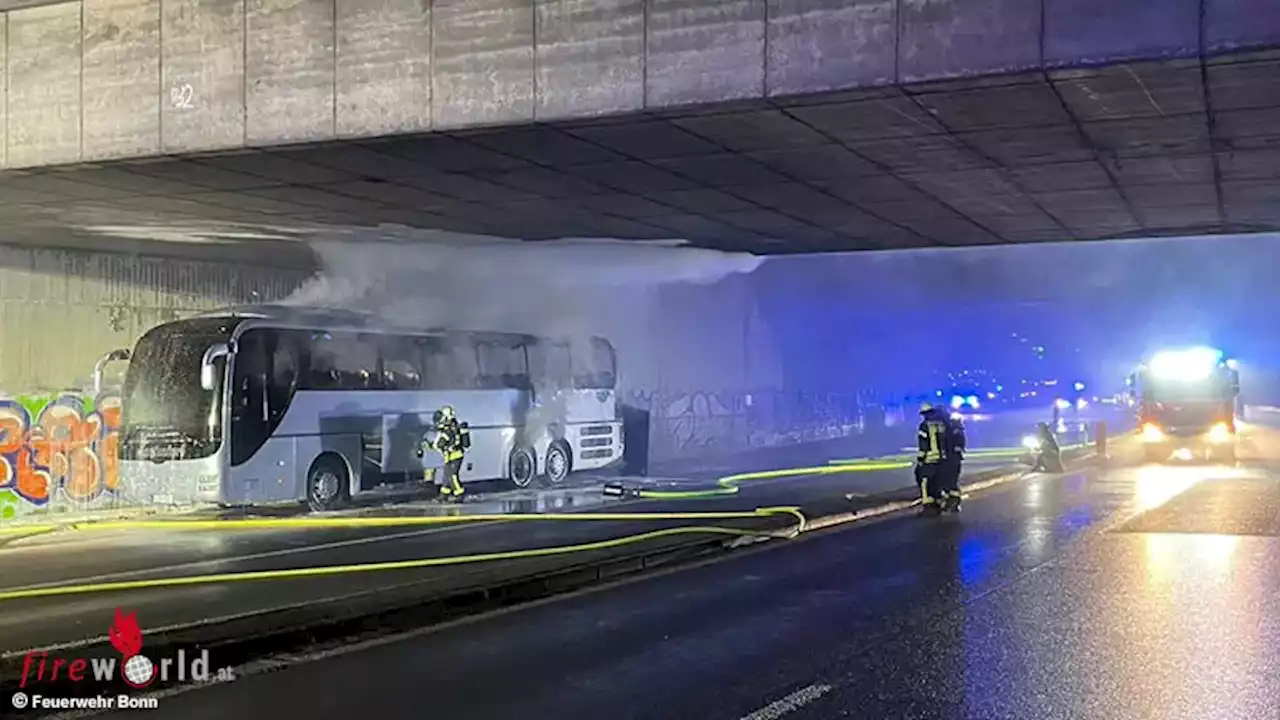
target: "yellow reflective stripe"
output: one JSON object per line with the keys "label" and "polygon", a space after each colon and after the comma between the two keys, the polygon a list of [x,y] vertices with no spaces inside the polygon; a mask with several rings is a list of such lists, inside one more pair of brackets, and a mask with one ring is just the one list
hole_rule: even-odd
{"label": "yellow reflective stripe", "polygon": [[939,444],[939,432],[940,428],[938,423],[928,423],[928,434],[929,448],[925,457],[926,461],[936,461],[940,459],[941,455]]}

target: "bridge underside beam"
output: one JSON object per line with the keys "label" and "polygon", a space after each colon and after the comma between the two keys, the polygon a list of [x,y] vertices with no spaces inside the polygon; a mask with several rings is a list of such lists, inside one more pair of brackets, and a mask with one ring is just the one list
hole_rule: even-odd
{"label": "bridge underside beam", "polygon": [[0,174],[0,215],[10,242],[57,243],[69,233],[180,242],[228,237],[286,243],[321,227],[389,224],[536,239],[559,237],[684,238],[702,246],[773,254],[1273,231],[1280,225],[1280,52],[1255,53],[950,80],[602,118],[127,161],[25,170]]}

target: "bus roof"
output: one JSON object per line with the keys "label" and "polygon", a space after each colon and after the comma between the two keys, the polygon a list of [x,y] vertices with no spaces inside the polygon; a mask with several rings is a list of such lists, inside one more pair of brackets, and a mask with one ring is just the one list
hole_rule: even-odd
{"label": "bus roof", "polygon": [[[417,335],[453,335],[464,334],[478,339],[509,340],[517,338],[523,340],[540,339],[535,334],[495,331],[437,327],[429,328],[414,327],[390,323],[372,312],[319,306],[298,306],[279,304],[257,304],[232,306],[195,314],[192,318],[238,318],[270,321],[325,329],[342,330],[346,329]],[[606,338],[593,335],[591,339],[608,343]]]}

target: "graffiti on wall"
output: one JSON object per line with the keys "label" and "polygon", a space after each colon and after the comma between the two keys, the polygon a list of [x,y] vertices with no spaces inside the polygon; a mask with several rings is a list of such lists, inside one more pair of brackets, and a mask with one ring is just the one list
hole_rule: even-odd
{"label": "graffiti on wall", "polygon": [[868,399],[858,394],[843,394],[773,391],[748,392],[658,391],[650,389],[631,389],[622,394],[624,404],[645,410],[649,415],[649,459],[655,461],[679,457],[691,457],[719,451],[733,451],[842,436],[861,429]]}
{"label": "graffiti on wall", "polygon": [[0,521],[31,510],[59,504],[86,506],[114,496],[121,487],[117,454],[121,421],[121,403],[118,395],[106,394],[96,398],[80,394],[63,393],[50,395],[0,397]]}

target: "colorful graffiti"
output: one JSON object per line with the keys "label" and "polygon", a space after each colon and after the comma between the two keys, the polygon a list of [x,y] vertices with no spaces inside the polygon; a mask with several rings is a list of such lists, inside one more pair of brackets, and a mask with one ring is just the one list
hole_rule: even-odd
{"label": "colorful graffiti", "polygon": [[55,395],[0,397],[0,520],[17,515],[25,503],[39,507],[63,500],[79,505],[119,490],[120,478],[117,454],[121,421],[121,402],[117,395],[105,395],[95,398],[77,394],[64,393]]}

